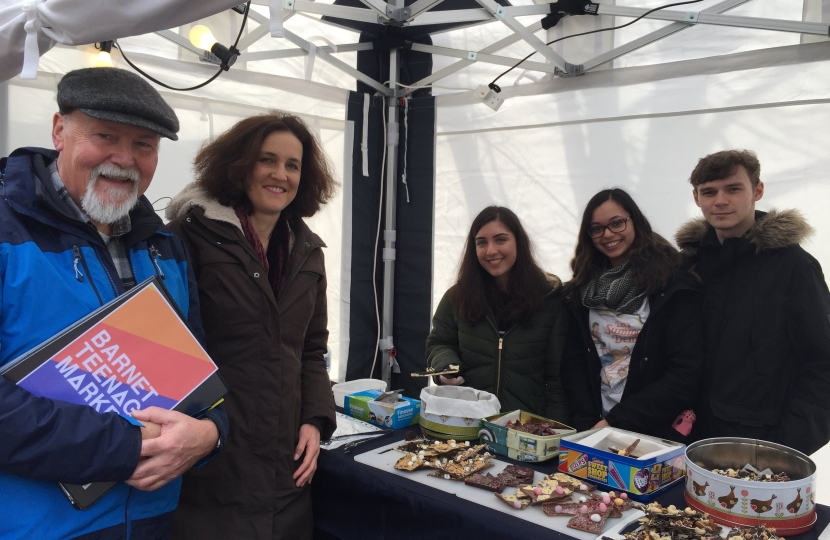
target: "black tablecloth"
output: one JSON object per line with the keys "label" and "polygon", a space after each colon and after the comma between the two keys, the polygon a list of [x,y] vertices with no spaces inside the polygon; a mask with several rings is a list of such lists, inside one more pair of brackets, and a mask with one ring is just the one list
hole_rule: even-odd
{"label": "black tablecloth", "polygon": [[[524,540],[539,538],[566,540],[571,537],[510,515],[496,511],[414,481],[353,461],[355,455],[402,440],[407,430],[419,431],[417,427],[394,431],[373,441],[366,442],[356,447],[352,453],[344,453],[343,448],[321,451],[312,485],[314,506],[315,540],[341,539],[370,540],[442,539],[463,540],[515,539]],[[817,523],[812,531],[792,538],[796,540],[816,540],[830,521],[830,508],[817,504]],[[665,506],[672,504],[684,509],[684,486],[681,482],[656,499]],[[540,463],[520,463],[546,474],[555,472],[557,464],[556,459]],[[517,463],[503,456],[498,456],[499,460]]]}

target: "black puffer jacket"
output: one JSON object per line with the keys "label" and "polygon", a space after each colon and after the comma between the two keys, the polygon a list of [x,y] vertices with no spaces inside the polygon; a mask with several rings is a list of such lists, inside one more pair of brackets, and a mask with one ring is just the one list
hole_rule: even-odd
{"label": "black puffer jacket", "polygon": [[[703,357],[702,336],[702,312],[703,300],[694,277],[688,272],[678,271],[663,290],[649,297],[650,313],[638,337],[632,353],[628,377],[620,403],[611,410],[606,419],[614,427],[676,440],[683,437],[670,426],[681,412],[691,407],[698,390]],[[572,426],[579,430],[589,429],[602,419],[602,405],[600,389],[600,376],[601,364],[596,347],[591,339],[588,318],[589,312],[573,292],[567,300],[572,316],[563,358],[562,373],[563,383],[570,407]]]}
{"label": "black puffer jacket", "polygon": [[676,237],[689,267],[702,278],[705,298],[706,376],[699,405],[695,409],[699,417],[692,434],[697,439],[718,436],[734,436],[758,438],[784,444],[809,454],[830,441],[830,295],[819,263],[798,245],[812,233],[812,229],[797,211],[756,212],[756,223],[744,237],[727,239],[721,246],[713,229],[702,219],[694,220],[681,228]]}

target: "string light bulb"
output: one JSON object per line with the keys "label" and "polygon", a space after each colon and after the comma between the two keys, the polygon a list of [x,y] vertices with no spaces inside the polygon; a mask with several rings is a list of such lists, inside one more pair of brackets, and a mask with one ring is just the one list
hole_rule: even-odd
{"label": "string light bulb", "polygon": [[209,28],[203,25],[196,25],[189,31],[189,41],[196,47],[203,50],[210,51],[213,45],[217,43],[218,41],[213,35]]}
{"label": "string light bulb", "polygon": [[209,51],[219,59],[223,70],[227,71],[235,62],[239,54],[239,50],[232,46],[228,48],[218,42],[209,29],[203,25],[196,25],[189,31],[189,41],[196,47],[205,51]]}
{"label": "string light bulb", "polygon": [[113,41],[105,41],[95,45],[99,51],[93,61],[93,67],[113,67],[113,64],[111,54],[111,50],[113,45]]}

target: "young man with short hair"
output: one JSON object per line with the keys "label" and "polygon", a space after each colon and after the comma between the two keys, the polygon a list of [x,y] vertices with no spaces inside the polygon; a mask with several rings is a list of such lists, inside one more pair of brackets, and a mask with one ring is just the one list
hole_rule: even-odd
{"label": "young man with short hair", "polygon": [[814,232],[797,210],[761,212],[755,210],[755,203],[763,197],[764,186],[760,179],[760,164],[754,153],[729,149],[702,158],[690,176],[694,199],[705,215],[682,226],[675,238],[693,272],[702,280],[705,302],[706,373],[701,396],[695,409],[697,418],[692,435],[695,439],[726,436],[756,438],[784,444],[810,455],[830,440],[830,293],[818,261],[798,245]]}

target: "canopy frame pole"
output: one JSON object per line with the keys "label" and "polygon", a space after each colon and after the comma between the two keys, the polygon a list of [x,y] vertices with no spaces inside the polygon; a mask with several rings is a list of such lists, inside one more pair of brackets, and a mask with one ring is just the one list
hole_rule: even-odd
{"label": "canopy frame pole", "polygon": [[290,10],[296,13],[307,13],[327,16],[356,21],[374,23],[379,23],[377,12],[372,9],[368,9],[328,4],[321,4],[308,0],[287,0],[285,3],[285,9]]}
{"label": "canopy frame pole", "polygon": [[432,24],[461,23],[484,23],[495,22],[496,19],[485,9],[461,9],[459,10],[453,10],[429,12],[423,13],[419,16],[412,19],[407,25],[418,26]]}
{"label": "canopy frame pole", "polygon": [[549,60],[563,72],[570,74],[578,74],[577,71],[578,66],[568,63],[548,46],[531,31],[526,27],[518,22],[515,18],[507,13],[504,7],[498,4],[493,0],[475,0],[515,33],[519,34],[521,38]]}
{"label": "canopy frame pole", "polygon": [[[583,65],[584,71],[592,70],[604,64],[631,52],[691,27],[692,25],[680,22],[671,24],[597,56],[586,61]],[[726,0],[703,10],[701,13],[709,13],[720,14],[751,1],[752,0]]]}
{"label": "canopy frame pole", "polygon": [[[318,48],[316,53],[319,58],[347,74],[375,89],[383,95],[390,95],[390,89],[368,76],[338,59],[333,57],[329,52],[322,51]],[[307,52],[310,50],[311,43],[288,30],[284,28],[285,38]]]}
{"label": "canopy frame pole", "polygon": [[[382,0],[360,0],[362,3],[370,8],[382,19],[388,20],[388,10],[390,6],[389,4]],[[375,22],[379,22],[376,17]]]}
{"label": "canopy frame pole", "polygon": [[[702,24],[745,28],[826,36],[830,36],[830,24],[789,20],[725,15],[692,11],[660,10],[644,16],[648,19],[661,20],[675,22],[686,22],[690,24]],[[640,17],[650,10],[639,8],[601,4],[597,14],[627,17]]]}
{"label": "canopy frame pole", "polygon": [[[450,75],[474,63],[474,60],[460,60],[452,64],[425,78],[413,83],[413,87],[425,86]],[[502,39],[478,51],[477,54],[488,54],[496,52],[522,39],[517,33]],[[542,28],[541,22],[537,22],[527,28],[528,31],[535,32]]]}
{"label": "canopy frame pole", "polygon": [[[265,60],[289,58],[307,55],[306,51],[300,48],[293,48],[289,49],[268,51],[261,51],[250,53],[246,53],[244,59],[247,62],[252,62]],[[358,52],[372,49],[373,45],[369,42],[351,44],[337,45],[337,50],[330,46],[318,46],[316,50],[334,54],[346,52]]]}
{"label": "canopy frame pole", "polygon": [[[387,114],[386,123],[386,178],[385,221],[382,256],[384,269],[383,278],[382,332],[378,345],[382,354],[381,371],[382,380],[386,382],[388,390],[391,390],[391,377],[393,371],[400,371],[394,358],[394,342],[393,337],[394,307],[396,223],[397,189],[397,160],[400,136],[398,118],[398,99],[393,93],[399,79],[400,59],[400,48],[394,48],[390,50],[389,65],[389,87],[393,92],[386,97]],[[402,4],[404,0],[395,0]]]}
{"label": "canopy frame pole", "polygon": [[418,0],[410,6],[410,14],[407,20],[412,20],[420,14],[429,10],[441,3],[444,0]]}
{"label": "canopy frame pole", "polygon": [[[414,51],[422,52],[463,59],[469,59],[472,52],[475,57],[475,61],[510,67],[520,60],[519,58],[492,55],[481,52],[466,51],[458,49],[414,43],[411,48]],[[539,62],[527,61],[521,64],[523,69],[548,73],[556,73],[557,68],[553,65]]]}

